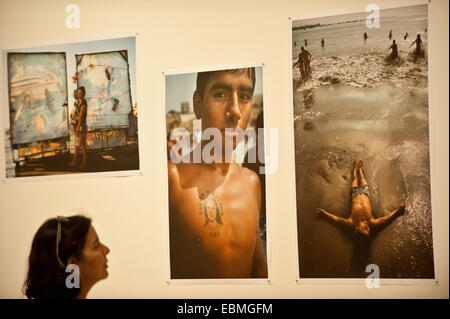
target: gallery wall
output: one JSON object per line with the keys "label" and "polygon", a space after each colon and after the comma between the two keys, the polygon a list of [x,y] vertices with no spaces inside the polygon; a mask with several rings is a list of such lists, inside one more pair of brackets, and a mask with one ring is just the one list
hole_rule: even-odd
{"label": "gallery wall", "polygon": [[[448,197],[448,2],[433,0],[429,7],[429,91],[431,188],[436,282],[392,284],[370,289],[360,282],[343,282],[335,285],[328,282],[298,283],[295,180],[291,68],[291,17],[316,16],[326,11],[345,13],[345,9],[363,11],[370,2],[360,1],[227,1],[75,1],[80,10],[80,28],[70,29],[65,26],[67,1],[5,1],[0,1],[0,49],[11,49],[136,35],[137,95],[139,130],[140,175],[127,177],[69,176],[61,179],[6,182],[0,183],[0,298],[23,298],[21,291],[27,268],[26,263],[33,235],[47,218],[81,212],[91,217],[102,242],[109,247],[109,278],[95,285],[88,297],[95,298],[432,298],[448,298],[448,216],[449,210]],[[264,99],[265,127],[279,128],[279,171],[266,177],[269,281],[239,281],[189,284],[169,283],[167,177],[164,84],[163,72],[232,65],[245,63],[264,63]],[[0,117],[2,128],[8,120],[3,63],[1,67]],[[0,142],[0,166],[3,182],[5,168],[3,127]],[[394,4],[405,6],[405,2],[377,1],[380,6]]]}

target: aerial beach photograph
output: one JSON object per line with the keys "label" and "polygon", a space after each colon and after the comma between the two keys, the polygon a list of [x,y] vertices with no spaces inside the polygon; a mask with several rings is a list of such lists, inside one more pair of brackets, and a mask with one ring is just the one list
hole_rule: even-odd
{"label": "aerial beach photograph", "polygon": [[353,12],[345,14],[292,21],[292,78],[293,88],[298,247],[300,278],[366,278],[366,265],[378,265],[381,278],[406,279],[434,279],[434,267],[430,183],[428,77],[428,5],[416,5],[379,10],[379,28],[368,28],[366,22],[367,12]]}

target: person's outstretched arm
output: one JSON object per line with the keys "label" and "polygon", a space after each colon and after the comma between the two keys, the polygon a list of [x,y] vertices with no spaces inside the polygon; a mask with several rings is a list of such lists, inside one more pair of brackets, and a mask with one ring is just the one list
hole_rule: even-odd
{"label": "person's outstretched arm", "polygon": [[336,223],[345,226],[352,226],[352,223],[350,219],[345,219],[334,215],[329,213],[324,210],[320,208],[317,208],[316,211],[319,214],[321,214],[325,216]]}
{"label": "person's outstretched arm", "polygon": [[372,225],[375,227],[381,226],[384,225],[389,222],[394,218],[400,214],[404,212],[405,208],[405,203],[402,202],[396,209],[387,215],[379,218],[372,221]]}

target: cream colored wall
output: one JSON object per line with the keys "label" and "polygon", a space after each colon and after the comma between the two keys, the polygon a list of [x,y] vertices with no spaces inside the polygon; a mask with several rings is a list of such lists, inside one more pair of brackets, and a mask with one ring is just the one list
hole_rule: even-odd
{"label": "cream colored wall", "polygon": [[[109,256],[110,278],[95,285],[89,296],[93,298],[276,298],[448,298],[449,207],[448,194],[448,105],[448,24],[448,1],[433,0],[430,10],[429,29],[429,65],[432,201],[434,246],[436,258],[436,275],[440,285],[382,286],[378,289],[369,289],[362,285],[297,285],[295,208],[295,188],[293,146],[293,132],[290,67],[291,37],[289,17],[331,9],[358,8],[362,10],[371,2],[352,0],[324,1],[288,0],[266,1],[213,1],[209,0],[173,1],[95,1],[73,0],[80,7],[81,28],[69,30],[65,26],[65,7],[70,1],[12,1],[0,0],[0,48],[14,48],[112,37],[137,33],[137,83],[140,129],[140,153],[143,175],[131,177],[74,179],[6,184],[0,183],[0,298],[20,298],[32,236],[44,220],[80,207],[89,213],[101,238],[112,249]],[[270,243],[272,248],[270,269],[271,285],[249,284],[167,285],[167,212],[164,105],[162,71],[167,70],[260,61],[265,63],[265,106],[266,126],[279,128],[279,172],[267,178],[267,203]],[[4,153],[0,152],[1,173],[4,177]],[[5,98],[3,90],[1,100],[2,118]],[[391,3],[378,0],[377,4]],[[0,147],[4,147],[3,134]]]}

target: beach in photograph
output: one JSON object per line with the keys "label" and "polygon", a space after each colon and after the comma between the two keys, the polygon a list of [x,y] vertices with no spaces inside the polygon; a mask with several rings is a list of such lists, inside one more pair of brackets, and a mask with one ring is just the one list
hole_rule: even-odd
{"label": "beach in photograph", "polygon": [[[306,20],[293,22],[293,64],[297,61],[301,46],[311,53],[311,76],[305,80],[296,66],[293,70],[295,145],[299,258],[300,278],[356,278],[367,277],[366,266],[373,263],[379,266],[381,278],[434,278],[429,157],[428,80],[428,30],[427,5],[380,10],[380,29],[368,29],[364,20],[368,13],[353,14]],[[374,218],[385,216],[396,208],[403,200],[406,204],[406,211],[389,225],[373,235],[369,245],[358,244],[352,233],[317,215],[316,208],[320,207],[342,218],[349,218],[351,210],[351,189],[353,161],[363,160],[365,177],[370,188],[370,201]],[[425,54],[418,57],[414,55],[415,45],[410,47],[418,33],[421,37]],[[392,60],[387,58],[391,52],[390,47],[396,38],[399,58]],[[367,39],[362,36],[366,31]]]}

